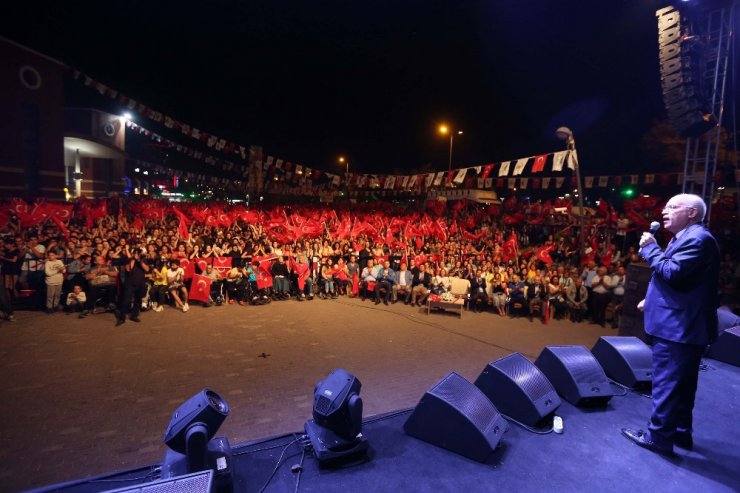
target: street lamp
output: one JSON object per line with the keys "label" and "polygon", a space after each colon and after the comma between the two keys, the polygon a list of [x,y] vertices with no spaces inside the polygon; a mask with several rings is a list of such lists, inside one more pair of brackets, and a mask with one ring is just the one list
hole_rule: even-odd
{"label": "street lamp", "polygon": [[[439,126],[439,133],[446,136],[449,132],[450,139],[449,150],[448,171],[451,171],[453,144],[454,136],[455,132],[448,127],[449,126],[443,124]],[[457,133],[458,135],[462,135],[463,131],[458,130]]]}
{"label": "street lamp", "polygon": [[338,161],[340,164],[344,164],[346,167],[346,169],[345,173],[348,174],[349,166],[349,161],[342,156],[341,155],[338,159]]}
{"label": "street lamp", "polygon": [[[579,216],[580,236],[580,255],[581,259],[585,253],[585,227],[584,223],[585,211],[583,199],[584,192],[581,181],[580,168],[577,157],[573,155],[574,174],[575,172],[578,191],[579,206],[580,212]],[[567,150],[571,153],[576,151],[573,133],[568,127],[559,127],[555,133],[558,138],[566,141]]]}

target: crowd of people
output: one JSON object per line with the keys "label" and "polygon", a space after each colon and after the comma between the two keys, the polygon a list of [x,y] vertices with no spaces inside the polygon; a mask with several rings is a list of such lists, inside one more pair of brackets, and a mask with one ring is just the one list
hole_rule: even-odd
{"label": "crowd of people", "polygon": [[[333,299],[343,295],[377,303],[401,303],[419,306],[450,291],[455,279],[466,279],[468,308],[501,316],[553,317],[616,326],[626,285],[627,265],[642,261],[636,251],[638,230],[632,221],[611,209],[606,216],[586,219],[587,248],[581,252],[579,224],[571,214],[539,210],[537,220],[510,221],[513,212],[472,202],[397,204],[382,202],[341,207],[311,206],[278,206],[255,211],[223,204],[171,204],[115,198],[97,202],[77,201],[68,221],[45,219],[32,227],[13,215],[0,229],[0,261],[3,283],[0,311],[11,321],[14,308],[44,309],[49,314],[64,312],[82,317],[101,311],[113,312],[119,325],[128,319],[138,323],[141,309],[162,312],[165,308],[188,312],[191,303],[207,307],[215,305],[258,305],[277,300]],[[730,249],[725,251],[719,283],[726,300],[736,296],[740,269]]]}

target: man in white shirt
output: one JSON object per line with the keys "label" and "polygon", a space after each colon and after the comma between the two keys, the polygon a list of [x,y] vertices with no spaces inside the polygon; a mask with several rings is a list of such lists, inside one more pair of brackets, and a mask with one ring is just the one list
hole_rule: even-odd
{"label": "man in white shirt", "polygon": [[592,279],[592,311],[594,323],[605,326],[605,314],[607,306],[611,300],[612,296],[612,283],[605,266],[602,266],[597,269],[597,273]]}

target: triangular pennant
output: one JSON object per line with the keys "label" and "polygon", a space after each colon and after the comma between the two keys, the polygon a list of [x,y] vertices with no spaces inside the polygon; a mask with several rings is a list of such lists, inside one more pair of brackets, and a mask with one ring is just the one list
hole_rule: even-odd
{"label": "triangular pennant", "polygon": [[562,171],[564,162],[568,151],[560,151],[553,154],[553,171],[558,171],[556,172]]}
{"label": "triangular pennant", "polygon": [[517,160],[512,174],[515,176],[521,175],[526,165],[529,160],[529,158],[524,158]]}
{"label": "triangular pennant", "polygon": [[498,175],[499,177],[506,176],[508,175],[511,162],[510,161],[506,161],[506,162],[501,163],[501,167],[500,167]]}
{"label": "triangular pennant", "polygon": [[608,186],[608,176],[600,176],[598,182],[598,186],[603,188]]}
{"label": "triangular pennant", "polygon": [[585,188],[593,188],[593,184],[594,178],[593,176],[586,176],[584,179],[584,184]]}

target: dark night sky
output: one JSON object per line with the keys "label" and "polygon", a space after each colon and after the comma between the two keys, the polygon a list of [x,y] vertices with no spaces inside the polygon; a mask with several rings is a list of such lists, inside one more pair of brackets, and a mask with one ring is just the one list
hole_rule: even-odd
{"label": "dark night sky", "polygon": [[[185,122],[238,143],[263,145],[266,153],[306,166],[338,171],[337,156],[348,155],[352,171],[404,173],[429,163],[437,169],[447,169],[448,140],[436,134],[436,125],[443,120],[465,131],[455,142],[453,167],[471,166],[559,150],[564,145],[553,136],[555,127],[566,124],[574,130],[584,174],[623,173],[650,168],[641,151],[642,135],[664,113],[660,92],[655,11],[667,2],[644,0],[555,1],[533,0],[351,2],[343,1],[301,2],[216,0],[207,2],[126,0],[115,2],[26,2],[3,15],[0,25],[2,35],[61,60],[133,98]],[[111,104],[80,87],[70,92],[70,104]],[[157,127],[148,120],[137,119],[146,126]]]}

